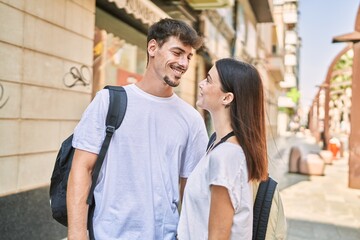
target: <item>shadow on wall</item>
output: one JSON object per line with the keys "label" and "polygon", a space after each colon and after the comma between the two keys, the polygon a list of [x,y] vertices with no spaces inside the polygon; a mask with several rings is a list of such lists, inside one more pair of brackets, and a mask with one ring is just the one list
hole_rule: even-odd
{"label": "shadow on wall", "polygon": [[65,238],[67,234],[67,228],[58,223],[52,218],[49,200],[49,187],[44,187],[38,189],[7,196],[0,198],[0,232],[1,234],[0,239],[13,240],[57,240]]}

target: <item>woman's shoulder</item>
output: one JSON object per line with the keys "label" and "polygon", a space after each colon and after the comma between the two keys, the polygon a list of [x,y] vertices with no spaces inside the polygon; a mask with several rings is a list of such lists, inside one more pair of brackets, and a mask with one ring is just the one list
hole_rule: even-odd
{"label": "woman's shoulder", "polygon": [[244,153],[242,147],[238,144],[230,142],[225,142],[221,144],[220,144],[213,150],[214,154],[221,155],[225,155],[229,154],[232,155],[236,154],[237,155],[244,155]]}
{"label": "woman's shoulder", "polygon": [[219,145],[209,153],[210,161],[214,161],[227,162],[227,163],[232,162],[240,162],[245,161],[245,156],[243,150],[241,146],[237,144],[229,142],[225,142]]}

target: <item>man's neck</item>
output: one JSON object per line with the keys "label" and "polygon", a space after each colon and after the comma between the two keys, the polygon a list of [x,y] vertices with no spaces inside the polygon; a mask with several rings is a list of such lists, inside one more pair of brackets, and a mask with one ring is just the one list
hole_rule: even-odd
{"label": "man's neck", "polygon": [[137,86],[145,92],[152,95],[159,97],[171,97],[173,94],[173,88],[166,84],[165,82],[158,79],[152,79],[148,77],[144,76],[144,77],[141,81],[136,83]]}

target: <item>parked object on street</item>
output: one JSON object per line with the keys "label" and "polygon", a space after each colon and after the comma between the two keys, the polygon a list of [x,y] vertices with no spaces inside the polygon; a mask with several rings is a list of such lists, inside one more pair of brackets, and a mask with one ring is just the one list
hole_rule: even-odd
{"label": "parked object on street", "polygon": [[325,164],[332,164],[334,158],[332,152],[328,150],[321,150],[319,153],[322,159],[324,160]]}
{"label": "parked object on street", "polygon": [[306,155],[306,157],[301,157],[299,164],[299,173],[309,175],[320,175],[320,176],[324,175],[325,167],[325,163],[321,157],[320,158],[319,154],[310,153]]}
{"label": "parked object on street", "polygon": [[310,150],[303,146],[293,146],[290,151],[289,162],[289,172],[292,173],[299,173],[307,175],[324,175],[325,167],[325,162],[322,158],[320,154],[317,152],[311,152]]}
{"label": "parked object on street", "polygon": [[332,153],[334,158],[336,158],[338,153],[340,149],[340,141],[336,138],[334,137],[329,140],[329,149]]}
{"label": "parked object on street", "polygon": [[301,157],[301,152],[299,147],[292,147],[290,151],[289,160],[289,173],[298,173],[299,171],[299,161]]}

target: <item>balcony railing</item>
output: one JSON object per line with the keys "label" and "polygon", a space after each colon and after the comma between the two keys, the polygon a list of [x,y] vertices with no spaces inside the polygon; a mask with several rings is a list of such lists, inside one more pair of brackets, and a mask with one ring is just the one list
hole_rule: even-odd
{"label": "balcony railing", "polygon": [[278,55],[273,55],[269,57],[268,56],[266,60],[267,64],[267,69],[271,72],[275,79],[275,81],[280,81],[284,78],[284,74],[285,70],[284,69],[284,60],[282,56]]}
{"label": "balcony railing", "polygon": [[285,36],[285,44],[288,44],[297,45],[298,41],[298,36],[296,32],[297,31],[286,31]]}
{"label": "balcony railing", "polygon": [[292,100],[290,97],[284,96],[279,96],[278,101],[278,107],[294,108],[296,105]]}
{"label": "balcony railing", "polygon": [[294,24],[298,22],[298,14],[296,10],[286,11],[284,9],[283,16],[283,20],[285,24]]}
{"label": "balcony railing", "polygon": [[287,66],[296,66],[297,64],[297,58],[295,54],[285,54],[284,60],[284,64]]}

